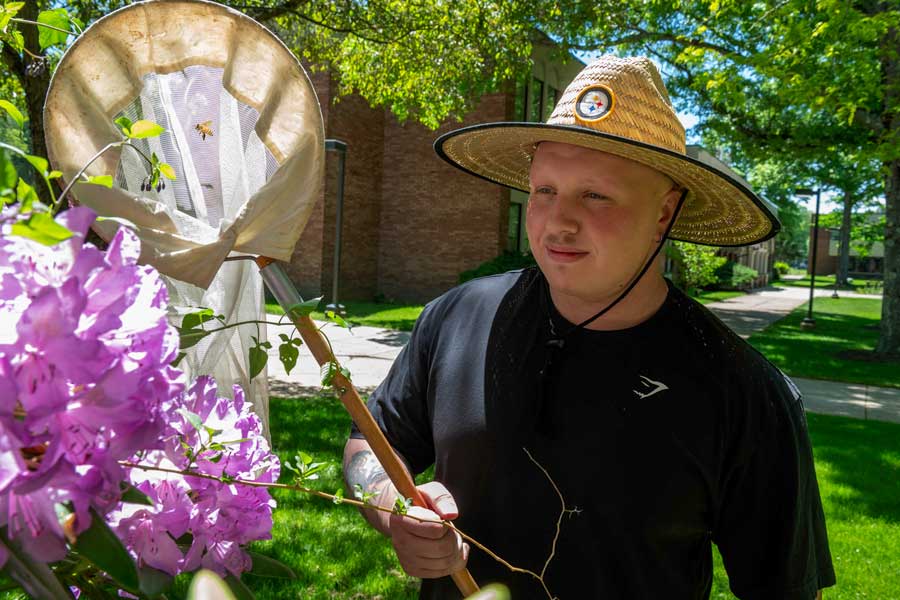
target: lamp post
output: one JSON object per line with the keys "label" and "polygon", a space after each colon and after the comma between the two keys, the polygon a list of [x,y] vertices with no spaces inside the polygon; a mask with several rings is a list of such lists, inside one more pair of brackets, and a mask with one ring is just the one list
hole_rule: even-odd
{"label": "lamp post", "polygon": [[801,328],[806,329],[810,329],[816,327],[816,322],[813,316],[813,307],[817,257],[818,237],[818,229],[820,205],[820,189],[800,188],[796,190],[796,194],[802,196],[810,196],[815,195],[816,202],[813,226],[812,252],[810,274],[810,288],[808,308],[808,313],[801,323]]}
{"label": "lamp post", "polygon": [[339,279],[342,242],[342,220],[344,197],[344,169],[347,146],[345,142],[334,139],[325,139],[325,151],[336,151],[338,155],[337,196],[335,222],[335,241],[333,267],[331,303],[326,306],[326,310],[330,310],[340,315],[345,315],[345,307],[339,303],[338,295],[339,291]]}

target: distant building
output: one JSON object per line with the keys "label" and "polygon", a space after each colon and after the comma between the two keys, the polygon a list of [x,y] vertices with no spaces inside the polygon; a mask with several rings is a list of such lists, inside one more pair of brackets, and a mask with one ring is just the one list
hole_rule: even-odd
{"label": "distant building", "polygon": [[[823,275],[834,274],[838,271],[840,236],[840,229],[819,228],[817,245],[816,270],[816,275]],[[851,241],[848,272],[849,276],[864,277],[880,276],[883,272],[884,242],[874,242],[865,256],[861,256]],[[814,228],[810,226],[810,249],[807,265],[807,272],[812,273],[812,247]],[[882,215],[874,215],[878,218]]]}

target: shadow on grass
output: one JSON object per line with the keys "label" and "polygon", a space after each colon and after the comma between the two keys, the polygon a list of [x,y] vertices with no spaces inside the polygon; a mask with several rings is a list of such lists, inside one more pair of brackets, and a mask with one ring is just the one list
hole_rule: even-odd
{"label": "shadow on grass", "polygon": [[[417,597],[418,583],[401,572],[389,542],[368,525],[354,507],[335,505],[327,500],[288,490],[275,490],[273,496],[278,503],[272,540],[254,544],[253,549],[287,564],[296,572],[297,580],[289,581],[247,576],[246,581],[259,600],[283,598],[367,600],[412,599]],[[330,493],[343,488],[340,465],[344,444],[349,433],[351,420],[338,400],[332,397],[319,395],[299,398],[273,398],[269,407],[274,449],[284,462],[302,451],[329,465],[317,480],[308,482],[310,487]],[[280,482],[289,483],[291,478],[283,470]]]}
{"label": "shadow on grass", "polygon": [[816,327],[810,330],[801,329],[800,325],[807,312],[806,306],[802,306],[764,331],[750,336],[749,342],[786,373],[793,376],[857,383],[879,386],[900,387],[900,362],[863,360],[848,358],[858,352],[872,351],[878,340],[879,331],[870,326],[878,323],[880,319],[862,314],[840,314],[848,311],[845,303],[853,301],[867,303],[878,300],[838,300],[822,299],[817,302],[821,309],[814,312]]}
{"label": "shadow on grass", "polygon": [[826,415],[808,414],[809,428],[815,454],[820,485],[825,481],[835,489],[822,489],[823,498],[829,492],[830,499],[827,515],[828,520],[852,521],[861,515],[886,522],[900,523],[900,424],[850,419]]}

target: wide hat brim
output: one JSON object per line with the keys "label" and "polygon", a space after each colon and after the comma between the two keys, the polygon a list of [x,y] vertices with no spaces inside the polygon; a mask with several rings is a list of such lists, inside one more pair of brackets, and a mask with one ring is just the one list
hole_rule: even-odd
{"label": "wide hat brim", "polygon": [[578,126],[522,122],[499,122],[466,127],[444,134],[435,141],[434,147],[439,156],[459,169],[492,182],[528,193],[531,160],[537,144],[544,141],[567,143],[624,157],[649,166],[667,175],[688,191],[684,204],[669,235],[671,239],[711,246],[744,246],[768,240],[777,234],[780,228],[774,207],[754,193],[744,181],[709,162],[667,149],[631,139]]}

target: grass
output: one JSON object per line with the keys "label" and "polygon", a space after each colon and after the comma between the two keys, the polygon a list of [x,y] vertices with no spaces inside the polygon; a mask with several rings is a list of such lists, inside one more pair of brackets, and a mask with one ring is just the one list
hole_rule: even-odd
{"label": "grass", "polygon": [[[814,447],[818,475],[839,586],[825,593],[828,600],[900,600],[900,572],[895,567],[900,551],[900,435],[900,425],[809,414],[809,427]],[[354,509],[297,493],[274,492],[278,503],[272,540],[254,545],[255,549],[287,563],[299,576],[291,582],[244,576],[260,600],[299,598],[318,600],[411,600],[417,597],[417,582],[402,574],[388,541],[370,529]],[[336,399],[318,398],[271,399],[271,415],[275,449],[284,460],[302,450],[322,459],[339,462],[350,421]],[[720,559],[716,553],[715,577],[711,598],[732,600]],[[337,464],[328,469],[316,487],[331,492],[341,485]]]}
{"label": "grass", "polygon": [[[421,304],[402,304],[363,302],[344,302],[346,310],[345,319],[353,325],[359,325],[388,328],[403,331],[411,331],[416,320],[424,308]],[[274,315],[283,315],[285,311],[276,303],[266,303],[266,313]],[[312,319],[325,320],[324,311],[314,311],[311,315]]]}
{"label": "grass", "polygon": [[728,290],[721,290],[707,291],[703,290],[698,296],[693,296],[693,298],[702,304],[707,304],[741,296],[745,294],[745,292]]}
{"label": "grass", "polygon": [[[852,291],[860,293],[872,293],[872,288],[878,284],[881,280],[859,279],[852,279],[848,285],[838,287],[838,290]],[[775,287],[795,287],[810,288],[810,277],[804,274],[803,278],[799,279],[784,279],[771,283]],[[815,288],[826,288],[833,289],[835,284],[835,275],[816,275]],[[874,294],[879,295],[883,292],[879,291]]]}
{"label": "grass", "polygon": [[803,305],[762,332],[752,335],[748,340],[771,361],[791,376],[893,387],[900,387],[900,361],[875,362],[844,357],[841,353],[851,351],[866,351],[874,349],[877,342],[881,310],[881,298],[816,298],[813,306],[816,326],[813,330],[802,330],[799,325],[807,313],[807,304]]}

